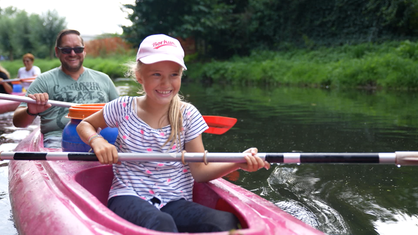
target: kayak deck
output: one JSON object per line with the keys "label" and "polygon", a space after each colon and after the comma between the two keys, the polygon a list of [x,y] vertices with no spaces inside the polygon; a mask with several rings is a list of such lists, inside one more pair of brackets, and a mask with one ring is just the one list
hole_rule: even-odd
{"label": "kayak deck", "polygon": [[[133,224],[116,215],[106,207],[108,194],[113,176],[112,167],[95,162],[45,161],[9,161],[9,192],[15,224],[20,234],[158,234],[170,234],[147,229]],[[281,210],[272,203],[245,189],[221,179],[217,179],[206,183],[195,183],[193,194],[194,201],[209,207],[232,212],[239,218],[243,229],[209,234],[324,234],[307,225]],[[38,129],[19,144],[15,151],[58,151],[58,149],[48,149],[42,148],[42,136]]]}

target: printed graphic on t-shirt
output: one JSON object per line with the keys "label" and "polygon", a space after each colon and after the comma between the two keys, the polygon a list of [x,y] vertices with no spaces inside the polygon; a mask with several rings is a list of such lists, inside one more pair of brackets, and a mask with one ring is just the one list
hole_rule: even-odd
{"label": "printed graphic on t-shirt", "polygon": [[[49,99],[68,102],[75,103],[105,103],[108,99],[107,94],[102,90],[97,82],[80,82],[78,83],[74,83],[68,86],[61,87],[60,85],[56,85],[53,89],[54,89],[54,97]],[[58,112],[57,125],[61,128],[65,128],[65,126],[68,122],[67,116],[68,112],[68,109],[64,107],[57,107]]]}

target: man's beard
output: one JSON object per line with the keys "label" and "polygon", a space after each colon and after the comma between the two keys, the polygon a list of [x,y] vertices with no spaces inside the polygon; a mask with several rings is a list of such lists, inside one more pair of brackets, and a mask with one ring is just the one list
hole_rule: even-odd
{"label": "man's beard", "polygon": [[71,72],[75,72],[79,71],[82,66],[83,62],[84,61],[80,61],[77,66],[73,67],[74,66],[69,66],[69,64],[65,62],[63,62],[61,63],[64,70]]}

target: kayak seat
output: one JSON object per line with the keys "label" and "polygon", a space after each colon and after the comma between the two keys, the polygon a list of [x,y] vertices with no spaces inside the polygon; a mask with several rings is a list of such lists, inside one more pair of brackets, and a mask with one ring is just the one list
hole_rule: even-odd
{"label": "kayak seat", "polygon": [[208,183],[197,183],[195,182],[193,190],[193,201],[205,206],[219,210],[228,212],[232,213],[239,219],[241,228],[248,228],[248,224],[247,221],[241,213],[221,196],[216,192],[213,189]]}
{"label": "kayak seat", "polygon": [[[98,166],[86,169],[75,174],[75,180],[83,187],[87,190],[94,196],[104,205],[107,207],[107,202],[110,188],[112,183],[113,176],[112,165],[98,165]],[[240,222],[242,228],[248,228],[248,225],[241,213],[240,213],[225,200],[217,193],[206,183],[195,183],[193,190],[193,201],[194,201],[205,206],[219,210],[230,212],[237,216]]]}
{"label": "kayak seat", "polygon": [[113,176],[112,165],[98,165],[97,167],[93,167],[79,172],[75,175],[75,180],[83,187],[87,190],[98,199],[101,203],[107,207],[107,202],[110,188],[112,183]]}

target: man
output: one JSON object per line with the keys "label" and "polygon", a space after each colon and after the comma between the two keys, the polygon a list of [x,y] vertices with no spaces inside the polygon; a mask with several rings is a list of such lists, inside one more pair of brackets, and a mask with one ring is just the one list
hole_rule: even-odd
{"label": "man", "polygon": [[83,67],[83,63],[86,53],[84,50],[84,42],[77,30],[67,30],[60,31],[56,39],[55,52],[61,63],[61,66],[41,74],[35,80],[27,90],[27,96],[37,101],[36,104],[21,103],[21,106],[16,109],[13,118],[13,124],[17,127],[26,127],[32,123],[35,118],[39,115],[41,120],[41,131],[44,135],[44,143],[45,147],[54,148],[61,148],[62,131],[70,119],[66,118],[68,112],[68,108],[52,106],[48,103],[48,99],[76,103],[105,103],[118,97],[118,93],[111,79],[106,74]]}

